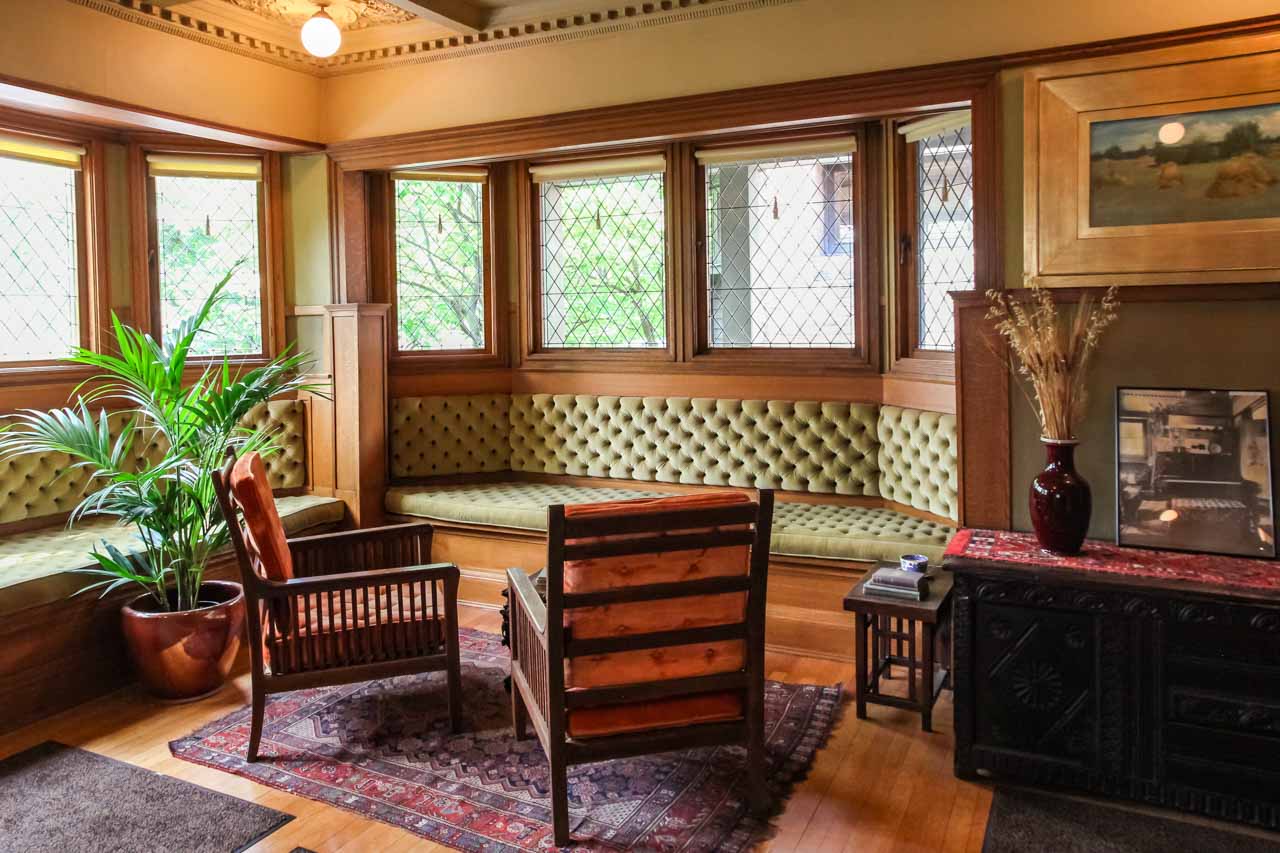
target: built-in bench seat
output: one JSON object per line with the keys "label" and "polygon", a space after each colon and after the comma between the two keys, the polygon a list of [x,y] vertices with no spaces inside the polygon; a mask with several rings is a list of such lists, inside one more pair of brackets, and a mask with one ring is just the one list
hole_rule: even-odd
{"label": "built-in bench seat", "polygon": [[[48,527],[0,536],[0,613],[52,602],[67,597],[97,579],[78,571],[94,565],[89,553],[94,549],[103,551],[103,540],[127,554],[139,550],[135,527],[118,525],[114,519],[104,517],[85,520],[72,527]],[[276,498],[276,505],[286,530],[292,535],[308,530],[338,525],[344,519],[344,505],[335,499],[316,495],[285,495]]]}
{"label": "built-in bench seat", "polygon": [[[514,530],[544,531],[547,505],[602,501],[665,493],[664,486],[767,488],[778,490],[773,549],[776,554],[829,559],[867,561],[891,559],[908,550],[940,558],[957,514],[955,416],[867,403],[758,401],[570,395],[499,394],[394,399],[391,408],[391,487],[385,505],[390,514]],[[484,477],[488,482],[457,482],[458,477]],[[611,480],[630,487],[613,489]]]}
{"label": "built-in bench seat", "polygon": [[[905,552],[920,553],[939,561],[954,529],[940,522],[881,507],[788,501],[784,494],[775,506],[771,552],[777,555],[860,561],[893,560]],[[592,503],[667,495],[670,491],[510,481],[497,483],[394,487],[387,492],[386,508],[389,513],[451,523],[545,532],[548,505]]]}
{"label": "built-in bench seat", "polygon": [[[58,452],[18,456],[0,460],[0,494],[4,499],[0,509],[0,613],[52,602],[86,585],[86,575],[76,571],[93,565],[90,551],[105,539],[128,553],[138,546],[132,526],[118,526],[112,518],[88,518],[68,528],[65,515],[94,487],[85,469],[73,467],[71,457]],[[245,419],[244,425],[272,432],[279,449],[266,460],[285,527],[294,533],[340,524],[346,511],[341,501],[331,497],[303,494],[307,483],[306,458],[306,405],[299,400],[280,400],[257,406]],[[140,469],[164,455],[159,441],[134,446],[132,465]],[[111,418],[112,429],[121,427],[127,415],[122,413]]]}
{"label": "built-in bench seat", "polygon": [[461,570],[460,600],[498,607],[508,566],[534,570],[544,565],[547,507],[553,504],[591,503],[710,488],[776,489],[767,618],[767,638],[771,647],[844,658],[851,654],[852,620],[841,608],[841,597],[873,562],[915,552],[939,559],[957,519],[956,427],[953,415],[876,404],[576,395],[493,394],[393,399],[390,414],[390,476],[385,508],[393,518],[434,521],[433,559],[457,563]]}

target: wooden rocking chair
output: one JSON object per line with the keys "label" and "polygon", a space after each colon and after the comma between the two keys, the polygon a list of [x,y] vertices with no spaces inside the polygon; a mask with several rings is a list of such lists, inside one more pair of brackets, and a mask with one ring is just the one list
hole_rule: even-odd
{"label": "wooden rocking chair", "polygon": [[225,466],[212,477],[238,561],[246,600],[252,668],[252,716],[247,761],[257,761],[267,694],[439,670],[446,670],[450,725],[455,732],[461,726],[461,692],[457,610],[458,568],[449,564],[422,565],[430,559],[432,532],[430,524],[409,524],[286,539],[259,453],[248,453],[237,460],[229,449]]}
{"label": "wooden rocking chair", "polygon": [[747,745],[746,781],[751,805],[758,810],[769,806],[764,764],[764,620],[773,495],[763,490],[757,499],[741,492],[721,492],[590,505],[550,507],[545,604],[524,571],[509,570],[514,727],[519,740],[530,722],[549,760],[554,840],[559,847],[569,844],[567,769],[570,765],[687,748],[739,743]]}

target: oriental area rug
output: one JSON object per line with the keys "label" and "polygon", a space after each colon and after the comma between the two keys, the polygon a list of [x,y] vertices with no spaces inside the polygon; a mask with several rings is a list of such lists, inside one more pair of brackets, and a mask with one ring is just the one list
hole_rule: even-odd
{"label": "oriental area rug", "polygon": [[[514,741],[509,697],[503,686],[509,656],[496,635],[461,629],[465,731],[456,735],[448,732],[444,672],[276,695],[268,700],[260,761],[251,765],[244,760],[249,730],[249,708],[243,708],[170,745],[173,755],[392,824],[443,845],[467,851],[542,851],[553,849],[547,763],[537,739]],[[744,751],[738,747],[706,748],[570,767],[569,796],[574,849],[606,851],[745,851],[768,836],[768,821],[749,812],[743,780]],[[770,787],[778,808],[806,773],[835,725],[841,704],[841,687],[766,682],[766,731]]]}

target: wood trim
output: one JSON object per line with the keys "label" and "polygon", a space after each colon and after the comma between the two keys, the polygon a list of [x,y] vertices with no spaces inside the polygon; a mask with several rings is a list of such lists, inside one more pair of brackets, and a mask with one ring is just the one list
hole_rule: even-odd
{"label": "wood trim", "polygon": [[154,132],[201,139],[261,150],[284,152],[314,152],[324,150],[324,146],[317,142],[287,137],[189,117],[89,94],[76,90],[48,85],[0,73],[0,104],[23,110],[36,110],[50,117],[50,121],[61,121],[83,128],[96,128],[95,132],[107,134],[128,134],[133,131]]}
{"label": "wood trim", "polygon": [[955,304],[957,425],[959,438],[958,457],[958,519],[961,526],[1006,529],[1011,525],[1012,476],[1009,366],[1003,340],[993,333],[986,318],[987,306],[985,294],[953,295]]}
{"label": "wood trim", "polygon": [[389,169],[418,165],[526,157],[549,151],[583,149],[645,139],[666,142],[702,135],[788,127],[817,120],[870,118],[931,107],[927,93],[948,90],[952,96],[933,100],[932,107],[973,100],[989,79],[1005,69],[1164,48],[1201,41],[1269,33],[1280,29],[1280,14],[1238,21],[927,65],[594,108],[556,114],[330,143],[328,153],[346,169]]}

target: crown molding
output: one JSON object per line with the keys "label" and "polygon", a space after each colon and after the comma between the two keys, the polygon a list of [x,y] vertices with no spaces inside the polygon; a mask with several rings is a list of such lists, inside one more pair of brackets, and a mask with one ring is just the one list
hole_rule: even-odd
{"label": "crown molding", "polygon": [[596,11],[547,13],[538,19],[497,23],[475,34],[436,34],[422,38],[356,50],[320,60],[283,41],[281,29],[264,21],[262,26],[239,26],[225,18],[211,20],[183,11],[183,7],[167,8],[142,0],[66,0],[77,5],[161,32],[318,77],[341,76],[384,68],[420,64],[607,35],[801,2],[803,0],[658,0],[639,4],[621,3]]}

